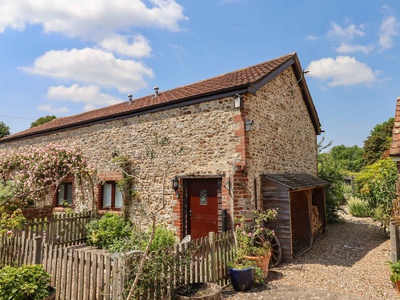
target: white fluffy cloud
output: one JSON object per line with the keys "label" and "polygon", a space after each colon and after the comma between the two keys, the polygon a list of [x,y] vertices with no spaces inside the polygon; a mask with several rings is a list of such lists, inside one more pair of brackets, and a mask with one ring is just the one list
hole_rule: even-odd
{"label": "white fluffy cloud", "polygon": [[116,104],[122,102],[123,100],[101,92],[99,87],[94,85],[88,86],[79,86],[78,84],[74,84],[69,87],[61,86],[57,86],[49,87],[47,97],[52,100],[61,101],[68,100],[77,103],[84,103],[86,111],[105,106]]}
{"label": "white fluffy cloud", "polygon": [[379,43],[383,50],[384,49],[388,49],[392,47],[393,45],[393,37],[398,35],[399,24],[396,18],[392,16],[390,16],[384,20],[381,26],[379,34]]}
{"label": "white fluffy cloud", "polygon": [[[55,100],[61,99],[84,103],[86,110],[95,108],[99,105],[107,105],[115,103],[116,99],[100,91],[105,89],[114,88],[120,92],[132,94],[147,86],[146,80],[154,76],[153,71],[142,62],[136,60],[151,56],[152,52],[149,41],[137,31],[145,27],[173,31],[181,31],[180,22],[187,19],[183,12],[183,7],[174,0],[68,0],[42,0],[38,1],[24,0],[0,1],[0,34],[7,29],[23,31],[25,27],[34,25],[41,26],[46,33],[56,33],[67,37],[94,43],[83,49],[50,50],[41,56],[35,59],[32,66],[20,68],[26,72],[32,74],[45,76],[56,79],[63,84],[67,84],[71,87],[60,86],[48,88],[47,98]],[[51,105],[44,105],[37,108],[44,111],[66,113],[68,108],[56,108]],[[128,57],[136,59],[126,59]]]}
{"label": "white fluffy cloud", "polygon": [[363,31],[364,27],[363,25],[358,26],[351,24],[346,28],[344,28],[339,25],[335,23],[332,23],[332,27],[329,31],[327,35],[329,37],[339,37],[340,39],[347,40],[351,40],[356,36],[362,36],[366,33]]}
{"label": "white fluffy cloud", "polygon": [[336,52],[341,53],[348,53],[363,52],[361,53],[367,54],[371,52],[374,48],[373,46],[356,45],[346,44],[342,44],[340,47],[336,48]]}
{"label": "white fluffy cloud", "polygon": [[328,85],[331,87],[340,86],[347,86],[359,84],[369,84],[376,81],[376,74],[367,64],[357,61],[354,57],[344,56],[339,56],[335,59],[331,58],[325,58],[311,62],[307,68],[310,71],[309,75],[316,78],[326,81],[329,81]]}
{"label": "white fluffy cloud", "polygon": [[0,1],[0,32],[2,32],[7,28],[23,30],[27,24],[41,24],[46,32],[55,32],[64,34],[71,37],[100,40],[113,33],[119,31],[125,31],[130,28],[135,27],[150,27],[165,28],[174,31],[180,30],[179,21],[186,19],[183,13],[183,7],[178,4],[173,0],[150,0],[151,7],[146,6],[145,1],[139,0],[88,0],[84,1],[78,0],[44,0],[38,1],[26,0]]}
{"label": "white fluffy cloud", "polygon": [[85,48],[85,49],[77,49],[57,51],[53,50],[47,52],[42,56],[36,59],[32,67],[23,67],[24,72],[51,77],[59,79],[71,80],[87,84],[92,84],[108,88],[115,88],[124,93],[133,93],[142,88],[146,87],[145,77],[153,78],[153,71],[142,63],[131,60],[125,60],[117,58],[112,54],[98,49]]}
{"label": "white fluffy cloud", "polygon": [[[139,58],[144,57],[150,56],[151,52],[151,48],[146,38],[142,35],[138,35],[131,37],[116,34],[107,38],[100,42],[100,45],[103,49],[115,52],[122,55]],[[129,41],[132,40],[132,42]]]}

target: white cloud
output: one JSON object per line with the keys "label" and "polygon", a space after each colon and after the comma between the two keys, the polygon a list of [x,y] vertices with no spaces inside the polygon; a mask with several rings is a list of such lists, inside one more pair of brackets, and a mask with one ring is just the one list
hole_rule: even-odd
{"label": "white cloud", "polygon": [[77,84],[74,84],[69,87],[61,86],[57,86],[49,87],[48,90],[47,97],[52,100],[61,101],[65,100],[70,101],[77,103],[85,103],[85,111],[90,110],[119,103],[123,101],[122,99],[106,94],[100,92],[100,88],[94,85],[81,87]]}
{"label": "white cloud", "polygon": [[340,86],[347,86],[359,84],[370,84],[377,80],[376,78],[376,74],[367,64],[357,61],[354,57],[344,56],[339,56],[335,59],[331,58],[325,58],[311,62],[307,68],[310,72],[309,75],[318,79],[329,81],[328,85],[331,87]]}
{"label": "white cloud", "polygon": [[383,50],[384,49],[388,49],[392,47],[393,47],[393,37],[399,35],[398,29],[399,27],[399,23],[398,23],[396,18],[392,16],[390,16],[384,20],[381,26],[379,34],[379,43]]}
{"label": "white cloud", "polygon": [[339,25],[335,23],[332,23],[332,27],[329,31],[327,35],[329,37],[338,37],[343,40],[351,40],[356,36],[362,36],[366,34],[363,30],[364,26],[357,26],[353,24],[350,24],[347,28],[343,28]]}
{"label": "white cloud", "polygon": [[60,79],[71,80],[88,84],[92,84],[108,88],[115,88],[124,93],[133,93],[147,86],[145,77],[154,77],[153,71],[142,63],[131,60],[125,60],[116,58],[113,54],[96,49],[85,48],[80,50],[76,49],[59,51],[53,50],[47,52],[42,56],[36,59],[32,67],[23,67],[22,69],[26,72],[34,74],[47,76]]}
{"label": "white cloud", "polygon": [[[138,35],[131,37],[116,34],[107,38],[100,42],[100,46],[106,50],[113,51],[119,54],[127,56],[140,58],[150,56],[151,52],[151,48],[146,38],[142,35]],[[128,40],[134,40],[131,42]]]}
{"label": "white cloud", "polygon": [[62,114],[70,112],[68,111],[70,110],[66,107],[65,106],[60,108],[53,107],[50,103],[49,105],[41,105],[37,106],[37,108],[38,110],[48,112],[52,114],[57,114],[61,113]]}
{"label": "white cloud", "polygon": [[318,37],[314,35],[308,35],[306,38],[306,40],[311,41],[319,40],[318,39]]}
{"label": "white cloud", "polygon": [[336,48],[336,52],[341,53],[348,53],[361,52],[365,54],[367,54],[371,52],[374,48],[373,46],[354,45],[348,44],[342,44],[340,47]]}
{"label": "white cloud", "polygon": [[175,0],[150,0],[151,7],[147,7],[144,0],[116,0],[112,1],[104,0],[89,0],[85,1],[77,0],[44,0],[38,1],[26,0],[0,1],[0,32],[2,32],[7,28],[23,30],[27,24],[38,24],[43,26],[45,32],[55,32],[64,34],[71,37],[76,37],[99,41],[119,30],[125,32],[134,27],[149,27],[164,28],[173,31],[180,31],[179,22],[186,19],[183,13],[183,7],[176,3]]}

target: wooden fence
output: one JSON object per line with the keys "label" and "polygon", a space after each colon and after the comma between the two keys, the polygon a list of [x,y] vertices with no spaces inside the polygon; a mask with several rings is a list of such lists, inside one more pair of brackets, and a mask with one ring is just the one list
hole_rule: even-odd
{"label": "wooden fence", "polygon": [[49,274],[51,274],[51,283],[56,289],[56,299],[73,300],[88,300],[95,299],[103,300],[120,299],[123,292],[126,270],[125,260],[123,256],[115,256],[111,254],[97,249],[93,247],[78,247],[64,248],[60,245],[45,244],[42,263]]}
{"label": "wooden fence", "polygon": [[61,244],[65,246],[69,246],[81,244],[86,241],[86,225],[95,218],[95,214],[92,212],[83,212],[81,213],[66,213],[54,214],[50,217],[44,217],[29,219],[25,224],[22,229],[14,231],[14,236],[20,236],[28,239],[32,239],[36,236],[40,236],[43,237],[43,242],[51,244]]}
{"label": "wooden fence", "polygon": [[5,264],[12,265],[17,265],[33,263],[38,260],[38,256],[42,248],[41,243],[56,245],[60,245],[64,247],[83,244],[86,242],[86,224],[94,218],[94,214],[89,211],[84,213],[62,214],[54,214],[51,218],[47,217],[33,218],[28,220],[21,229],[13,229],[12,238],[6,237],[0,238],[0,266]]}
{"label": "wooden fence", "polygon": [[[128,281],[128,277],[134,275],[132,272],[140,259],[141,254],[133,252],[129,253],[110,254],[106,251],[83,245],[69,246],[84,239],[75,234],[83,228],[74,229],[65,223],[72,224],[74,218],[71,216],[64,218],[64,216],[55,219],[55,227],[51,222],[44,226],[47,230],[41,229],[42,224],[38,222],[30,224],[35,228],[24,229],[30,234],[22,234],[3,240],[0,244],[0,264],[20,265],[38,263],[43,264],[46,270],[51,276],[51,283],[56,289],[56,299],[63,300],[96,300],[120,299],[124,288]],[[160,278],[155,278],[152,286],[135,297],[135,299],[162,299],[163,295],[170,294],[177,284],[197,282],[213,282],[223,286],[229,282],[225,264],[232,260],[235,250],[232,231],[218,234],[212,233],[207,237],[177,246],[175,250],[178,270],[165,267],[160,274]],[[69,228],[75,233],[65,235],[66,239],[56,239],[65,232],[64,228]],[[46,235],[53,230],[51,226],[57,229],[51,239],[47,237],[42,238],[39,233]],[[166,285],[161,284],[161,277],[168,280]]]}

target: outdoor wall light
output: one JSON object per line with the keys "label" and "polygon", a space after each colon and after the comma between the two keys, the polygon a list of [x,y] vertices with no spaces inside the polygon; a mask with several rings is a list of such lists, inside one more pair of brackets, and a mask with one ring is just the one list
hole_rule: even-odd
{"label": "outdoor wall light", "polygon": [[241,95],[237,94],[234,96],[234,107],[236,108],[240,108],[241,106]]}
{"label": "outdoor wall light", "polygon": [[179,185],[179,179],[175,176],[172,180],[172,188],[175,192],[177,197],[179,197],[179,191],[178,193]]}

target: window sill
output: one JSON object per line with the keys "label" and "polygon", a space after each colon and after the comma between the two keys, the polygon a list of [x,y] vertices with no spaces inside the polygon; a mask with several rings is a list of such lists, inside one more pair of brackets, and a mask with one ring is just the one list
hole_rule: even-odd
{"label": "window sill", "polygon": [[98,212],[100,215],[106,214],[104,213],[110,212],[116,214],[121,215],[123,214],[121,210],[119,209],[99,209]]}
{"label": "window sill", "polygon": [[[57,207],[53,207],[53,212],[65,212],[67,208],[65,207],[59,206],[55,206]],[[73,209],[73,207],[68,207],[69,209]]]}

